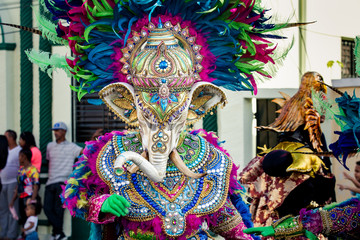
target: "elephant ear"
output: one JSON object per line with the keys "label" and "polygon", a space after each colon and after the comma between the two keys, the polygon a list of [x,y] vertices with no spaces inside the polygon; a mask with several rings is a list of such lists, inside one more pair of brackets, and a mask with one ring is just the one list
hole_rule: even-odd
{"label": "elephant ear", "polygon": [[199,120],[203,117],[210,111],[218,105],[222,103],[224,107],[226,103],[226,95],[221,89],[216,86],[212,84],[203,82],[198,83],[194,84],[190,92],[191,103],[189,108],[187,120],[188,124],[192,124]]}
{"label": "elephant ear", "polygon": [[115,114],[127,124],[134,127],[138,126],[138,121],[134,99],[134,90],[132,86],[126,83],[115,83],[108,85],[102,89],[99,93],[100,98],[102,99],[111,111]]}

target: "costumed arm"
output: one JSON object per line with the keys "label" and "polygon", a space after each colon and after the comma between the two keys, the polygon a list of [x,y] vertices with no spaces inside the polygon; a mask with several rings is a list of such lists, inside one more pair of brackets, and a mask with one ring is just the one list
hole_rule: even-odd
{"label": "costumed arm", "polygon": [[126,207],[128,204],[126,200],[118,195],[110,194],[109,188],[105,182],[100,177],[97,172],[96,166],[96,162],[100,149],[113,137],[113,132],[100,137],[95,141],[87,142],[87,146],[84,150],[84,154],[74,166],[74,170],[67,181],[65,187],[61,196],[64,207],[68,208],[72,216],[76,216],[91,222],[101,224],[107,223],[115,221],[116,216],[124,216],[127,212]]}
{"label": "costumed arm", "polygon": [[128,212],[128,208],[130,204],[124,197],[116,194],[105,194],[100,196],[95,196],[89,199],[89,209],[88,214],[86,220],[92,222],[96,223],[103,224],[115,221],[115,217],[125,216]]}
{"label": "costumed arm", "polygon": [[270,226],[264,227],[246,229],[244,232],[251,234],[251,233],[260,234],[264,236],[274,236],[276,240],[278,238],[291,237],[300,235],[304,235],[310,239],[316,239],[316,235],[321,233],[327,236],[333,236],[343,238],[355,239],[354,234],[360,230],[360,200],[356,198],[353,198],[340,203],[328,205],[323,208],[321,208],[310,210],[302,209],[299,216],[295,217],[289,217],[281,219]]}
{"label": "costumed arm", "polygon": [[223,207],[213,214],[209,215],[209,227],[211,231],[220,235],[226,239],[237,239],[252,240],[251,235],[245,234],[244,235],[243,231],[246,227],[244,222],[241,216],[229,198],[228,198],[225,203]]}
{"label": "costumed arm", "polygon": [[[93,189],[91,189],[90,184],[91,180],[94,180],[94,176],[89,168],[87,160],[83,158],[75,165],[75,169],[66,183],[65,188],[61,196],[64,206],[69,209],[72,216],[76,216],[91,222],[102,224],[115,221],[115,217],[124,216],[129,211],[125,208],[129,206],[129,204],[122,196],[107,194],[95,194]],[[106,188],[104,192],[109,192]]]}

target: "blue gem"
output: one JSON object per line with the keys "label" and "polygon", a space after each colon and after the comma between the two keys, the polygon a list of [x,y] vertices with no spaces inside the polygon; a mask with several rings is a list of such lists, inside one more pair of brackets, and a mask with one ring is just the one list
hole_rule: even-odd
{"label": "blue gem", "polygon": [[161,99],[161,100],[160,104],[163,111],[164,112],[166,110],[168,103],[167,99]]}
{"label": "blue gem", "polygon": [[172,93],[169,97],[172,102],[178,102],[178,100],[176,96]]}
{"label": "blue gem", "polygon": [[162,147],[162,143],[160,142],[158,142],[157,145],[158,148],[161,148]]}
{"label": "blue gem", "polygon": [[153,103],[157,102],[160,98],[158,94],[156,94],[158,93],[154,94],[150,101],[152,103]]}
{"label": "blue gem", "polygon": [[168,63],[166,61],[162,60],[159,64],[159,68],[162,69],[166,69],[168,67]]}
{"label": "blue gem", "polygon": [[159,132],[158,136],[161,138],[163,137],[163,132]]}
{"label": "blue gem", "polygon": [[161,79],[162,84],[163,83],[166,83],[166,79]]}

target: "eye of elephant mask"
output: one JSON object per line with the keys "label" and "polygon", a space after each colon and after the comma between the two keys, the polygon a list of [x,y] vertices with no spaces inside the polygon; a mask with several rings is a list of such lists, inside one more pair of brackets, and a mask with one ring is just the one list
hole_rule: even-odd
{"label": "eye of elephant mask", "polygon": [[147,113],[149,116],[153,116],[155,121],[160,124],[173,121],[176,118],[188,107],[188,92],[170,92],[166,98],[162,96],[158,93],[150,92],[140,92],[136,95],[137,99],[137,104],[140,110]]}

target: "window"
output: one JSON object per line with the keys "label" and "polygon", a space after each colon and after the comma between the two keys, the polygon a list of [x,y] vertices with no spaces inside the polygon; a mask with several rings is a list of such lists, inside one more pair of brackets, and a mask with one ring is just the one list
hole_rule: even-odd
{"label": "window", "polygon": [[[275,112],[281,108],[276,104],[270,101],[273,99],[257,99],[256,113],[255,116],[257,122],[257,126],[266,126],[270,124],[275,120],[278,115],[279,114]],[[268,130],[260,130],[262,131],[257,131],[256,142],[256,146],[260,147],[264,147],[265,144],[267,148],[271,148],[274,147],[277,143],[277,141],[278,133]],[[261,150],[257,149],[256,152],[257,154],[261,152]]]}
{"label": "window", "polygon": [[76,93],[74,93],[74,119],[75,135],[74,140],[77,142],[82,142],[89,141],[96,130],[100,128],[104,129],[104,133],[110,132],[115,130],[120,131],[124,130],[126,126],[124,122],[119,119],[116,115],[111,112],[105,104],[99,105],[93,105],[87,102],[88,99],[98,99],[98,93],[89,94],[83,97],[80,102],[77,100]]}
{"label": "window", "polygon": [[342,53],[341,60],[343,64],[342,71],[342,78],[355,78],[359,76],[356,73],[356,66],[354,54],[355,42],[353,39],[342,39]]}

